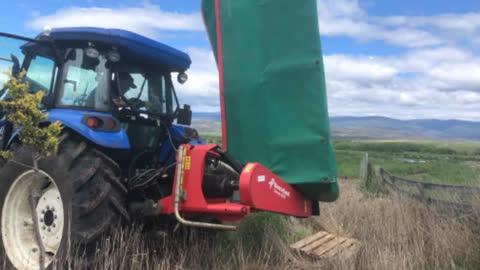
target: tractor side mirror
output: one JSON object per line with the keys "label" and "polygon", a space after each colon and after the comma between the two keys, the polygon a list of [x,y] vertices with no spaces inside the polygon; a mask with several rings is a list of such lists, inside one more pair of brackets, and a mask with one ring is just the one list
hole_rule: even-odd
{"label": "tractor side mirror", "polygon": [[12,63],[13,63],[11,72],[14,77],[18,77],[18,74],[19,76],[21,70],[20,69],[20,65],[19,60],[15,55],[11,54],[11,59]]}
{"label": "tractor side mirror", "polygon": [[190,105],[185,104],[183,108],[178,110],[180,111],[178,113],[177,122],[178,124],[190,126],[191,125],[192,117],[192,112],[190,106]]}

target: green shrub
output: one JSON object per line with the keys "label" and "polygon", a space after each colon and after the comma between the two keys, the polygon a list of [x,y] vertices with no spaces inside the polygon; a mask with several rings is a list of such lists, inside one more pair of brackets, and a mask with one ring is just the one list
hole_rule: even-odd
{"label": "green shrub", "polygon": [[[10,79],[5,83],[4,87],[8,88],[10,98],[0,102],[3,109],[7,114],[7,119],[17,128],[22,128],[19,132],[19,138],[23,144],[33,147],[39,155],[48,156],[56,152],[58,147],[58,136],[62,129],[60,122],[55,122],[45,127],[40,127],[40,123],[47,119],[47,115],[42,112],[38,107],[41,102],[44,95],[44,91],[39,91],[35,93],[29,93],[29,83],[24,81],[26,72],[22,71],[17,78],[9,74]],[[0,152],[4,158],[8,158],[12,154],[8,151],[4,152]]]}
{"label": "green shrub", "polygon": [[277,236],[284,242],[288,241],[289,231],[288,217],[283,215],[266,212],[258,212],[260,213],[253,214],[245,218],[239,225],[237,232],[225,232],[220,236],[223,240],[223,244],[225,248],[231,248],[238,247],[238,243],[240,243],[246,253],[254,254],[266,248],[271,244],[272,236]]}

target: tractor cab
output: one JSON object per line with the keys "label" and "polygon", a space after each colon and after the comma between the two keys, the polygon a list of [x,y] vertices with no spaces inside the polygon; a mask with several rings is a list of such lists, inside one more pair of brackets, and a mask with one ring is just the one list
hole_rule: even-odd
{"label": "tractor cab", "polygon": [[[118,109],[128,108],[134,112],[156,117],[164,120],[176,118],[178,103],[171,78],[171,72],[180,72],[179,78],[184,78],[184,73],[191,63],[188,55],[162,44],[123,30],[109,30],[90,28],[54,29],[50,34],[63,58],[54,106],[60,108],[74,108],[91,110],[103,112],[114,112]],[[165,54],[173,54],[171,59],[162,54],[159,50],[163,50]]]}
{"label": "tractor cab", "polygon": [[[171,126],[176,117],[179,124],[189,125],[191,120],[191,112],[187,104],[182,110],[179,105],[172,80],[172,73],[176,73],[178,82],[183,83],[188,79],[185,72],[190,66],[191,61],[188,55],[171,47],[125,30],[91,28],[84,28],[72,28],[48,29],[34,39],[5,34],[0,36],[1,49],[0,56],[0,68],[4,71],[10,70],[13,75],[18,75],[22,69],[26,70],[25,80],[30,84],[30,92],[45,91],[43,106],[49,113],[51,121],[59,120],[64,125],[82,134],[88,133],[86,137],[98,145],[115,149],[134,149],[155,148],[168,138],[167,129],[177,128],[172,132],[185,133],[189,129],[183,126]],[[5,135],[12,135],[12,127],[3,127]],[[2,99],[8,98],[7,89],[2,89],[0,93]],[[10,138],[3,138],[3,148],[8,147]],[[0,83],[4,83],[8,76],[1,74]]]}

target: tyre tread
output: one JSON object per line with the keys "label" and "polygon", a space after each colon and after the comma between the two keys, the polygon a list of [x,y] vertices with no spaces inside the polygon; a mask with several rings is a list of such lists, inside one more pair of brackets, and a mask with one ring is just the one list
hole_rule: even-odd
{"label": "tyre tread", "polygon": [[109,232],[114,224],[118,224],[130,218],[126,209],[126,203],[127,189],[121,182],[119,178],[121,170],[118,164],[110,158],[90,144],[83,140],[71,135],[64,139],[59,148],[59,152],[73,157],[70,169],[73,176],[74,197],[72,201],[72,210],[73,215],[77,220],[72,221],[72,231],[78,238],[77,240],[88,245],[94,245],[98,237]]}

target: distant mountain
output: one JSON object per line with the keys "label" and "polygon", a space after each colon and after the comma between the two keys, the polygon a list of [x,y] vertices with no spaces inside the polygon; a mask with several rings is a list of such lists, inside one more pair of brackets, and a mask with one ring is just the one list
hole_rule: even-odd
{"label": "distant mountain", "polygon": [[353,117],[347,116],[345,117],[331,117],[330,122],[332,128],[333,136],[339,138],[389,139],[417,138],[420,139],[452,139],[475,140],[480,140],[480,122],[456,120],[421,119],[411,120],[401,120],[384,117]]}
{"label": "distant mountain", "polygon": [[220,122],[221,120],[221,116],[220,112],[193,112],[192,116],[194,120],[195,119],[208,120],[212,121],[216,121]]}
{"label": "distant mountain", "polygon": [[[421,119],[409,120],[401,120],[378,116],[366,117],[359,117],[344,116],[340,117],[331,117],[330,122],[333,137],[345,139],[447,139],[470,140],[480,140],[480,122],[456,120]],[[199,131],[203,130],[210,133],[219,133],[221,128],[219,124],[221,120],[220,113],[216,112],[201,112],[199,113],[193,113],[194,122],[201,126]]]}

